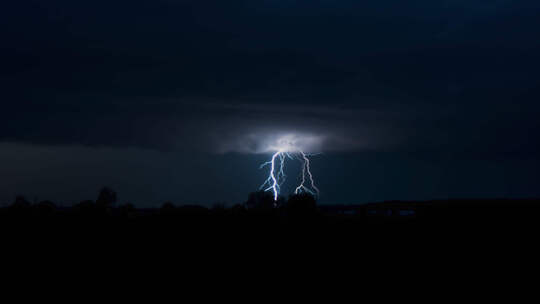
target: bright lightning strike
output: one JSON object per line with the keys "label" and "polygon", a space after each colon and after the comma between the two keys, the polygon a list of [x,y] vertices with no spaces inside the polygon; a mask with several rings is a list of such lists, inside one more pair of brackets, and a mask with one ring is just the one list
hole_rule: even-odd
{"label": "bright lightning strike", "polygon": [[[301,151],[299,152],[302,158],[302,173],[301,184],[295,189],[295,193],[298,194],[302,192],[303,191],[307,192],[313,195],[317,195],[317,197],[319,193],[319,189],[315,186],[312,174],[310,168],[310,162],[306,154]],[[305,185],[306,181],[306,173],[307,173],[309,180],[311,188],[310,188]]]}
{"label": "bright lightning strike", "polygon": [[319,195],[319,190],[315,185],[314,179],[311,172],[309,154],[304,153],[301,149],[297,148],[291,138],[286,137],[280,139],[275,147],[276,152],[272,156],[271,160],[262,164],[260,168],[263,168],[269,166],[270,168],[268,177],[265,182],[261,185],[260,189],[266,191],[272,191],[276,202],[280,193],[280,189],[286,178],[284,171],[286,159],[298,159],[301,163],[301,181],[294,191],[295,194],[304,193],[308,193],[317,196]]}

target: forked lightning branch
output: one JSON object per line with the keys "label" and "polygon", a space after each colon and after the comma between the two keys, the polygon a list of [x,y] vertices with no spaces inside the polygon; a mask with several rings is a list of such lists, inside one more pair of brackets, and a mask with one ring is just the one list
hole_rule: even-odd
{"label": "forked lightning branch", "polygon": [[316,187],[310,167],[310,162],[309,158],[310,154],[305,153],[290,142],[284,141],[286,142],[281,141],[277,148],[276,146],[277,151],[273,154],[271,160],[262,164],[260,168],[269,167],[269,175],[265,182],[261,185],[260,190],[273,191],[274,200],[277,201],[282,185],[286,182],[285,166],[287,160],[297,160],[301,162],[300,182],[294,191],[295,194],[308,193],[315,196],[319,196],[319,189]]}

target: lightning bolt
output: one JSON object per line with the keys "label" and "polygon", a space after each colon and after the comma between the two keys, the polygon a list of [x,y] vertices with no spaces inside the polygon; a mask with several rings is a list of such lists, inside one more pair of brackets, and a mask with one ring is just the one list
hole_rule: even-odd
{"label": "lightning bolt", "polygon": [[[301,183],[300,184],[295,190],[295,194],[298,194],[304,191],[317,196],[319,195],[319,190],[315,185],[314,181],[313,176],[310,169],[310,161],[306,154],[301,151],[299,151],[300,157],[301,157],[302,167]],[[311,188],[309,188],[305,186],[306,180],[306,172],[309,179],[309,183],[310,181]]]}
{"label": "lightning bolt", "polygon": [[[274,200],[277,201],[278,196],[280,188],[280,179],[284,179],[285,177],[283,169],[284,167],[284,157],[281,151],[277,151],[272,157],[271,161],[266,162],[261,165],[261,169],[269,165],[271,167],[269,176],[265,182],[261,185],[260,189],[265,189],[263,190],[268,191],[272,190],[274,194]],[[280,160],[280,169],[276,177],[275,173],[276,169],[275,163],[278,156]],[[268,187],[266,188],[265,187],[268,185]]]}
{"label": "lightning bolt", "polygon": [[[297,194],[305,192],[318,196],[319,194],[319,190],[315,185],[312,173],[311,174],[309,155],[300,150],[291,152],[283,151],[278,151],[273,154],[271,160],[262,164],[259,169],[270,166],[269,176],[261,186],[260,189],[266,191],[272,191],[274,196],[274,200],[277,201],[280,192],[280,188],[286,180],[285,167],[286,158],[293,159],[296,157],[301,163],[302,168],[300,185],[295,189],[294,193]],[[309,182],[310,187],[306,186],[307,182]],[[279,161],[279,165],[275,164]],[[307,177],[309,181],[305,181]]]}

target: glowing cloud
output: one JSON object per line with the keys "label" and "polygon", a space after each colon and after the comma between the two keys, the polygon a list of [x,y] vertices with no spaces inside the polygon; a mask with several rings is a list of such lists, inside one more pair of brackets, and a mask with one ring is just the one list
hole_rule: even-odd
{"label": "glowing cloud", "polygon": [[311,149],[315,148],[321,144],[321,138],[314,136],[302,136],[295,134],[280,135],[267,141],[262,148],[261,152],[273,152],[271,160],[261,165],[261,168],[268,166],[270,167],[269,176],[260,188],[266,191],[272,191],[274,196],[274,200],[277,201],[280,191],[281,185],[285,182],[286,176],[284,172],[285,163],[287,159],[296,159],[300,161],[302,170],[301,175],[301,181],[295,190],[295,194],[306,192],[313,195],[318,196],[319,190],[315,185],[312,173],[311,174],[309,155],[304,152],[304,149]]}
{"label": "glowing cloud", "polygon": [[317,135],[304,133],[286,132],[278,132],[274,133],[268,132],[253,132],[226,142],[221,144],[220,152],[234,152],[254,154],[261,154],[278,152],[294,152],[303,151],[307,153],[315,153],[321,151],[325,137],[321,135]]}

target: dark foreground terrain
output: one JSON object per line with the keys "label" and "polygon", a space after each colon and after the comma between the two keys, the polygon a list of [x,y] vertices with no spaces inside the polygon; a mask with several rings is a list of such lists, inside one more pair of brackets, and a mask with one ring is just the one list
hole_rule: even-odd
{"label": "dark foreground terrain", "polygon": [[[294,270],[317,280],[331,282],[339,277],[323,277],[323,271],[339,272],[341,279],[356,284],[362,280],[374,280],[386,286],[388,279],[398,279],[398,284],[412,283],[410,275],[422,272],[430,274],[422,279],[429,281],[430,276],[436,275],[451,279],[448,273],[458,274],[463,281],[473,269],[483,274],[500,273],[504,270],[532,269],[537,260],[537,236],[540,226],[540,200],[457,200],[414,202],[385,202],[369,204],[340,206],[321,206],[309,195],[292,196],[275,204],[271,196],[260,192],[251,194],[245,203],[229,207],[176,206],[170,202],[157,209],[137,209],[130,205],[115,205],[116,197],[114,191],[104,190],[96,201],[86,201],[70,207],[58,207],[51,202],[30,203],[20,197],[12,204],[0,209],[0,221],[2,254],[11,255],[2,261],[24,260],[13,265],[17,268],[26,265],[50,267],[53,273],[61,264],[79,274],[81,265],[91,269],[121,269],[124,274],[168,271],[179,277],[187,271],[200,279],[201,285],[209,279],[207,273],[219,273],[227,280],[242,268],[259,277],[275,272],[282,277],[284,269]],[[152,276],[145,276],[145,280],[153,280]]]}
{"label": "dark foreground terrain", "polygon": [[116,192],[106,188],[101,191],[97,201],[85,201],[70,207],[58,207],[53,202],[45,201],[37,203],[31,203],[19,196],[11,205],[0,208],[0,220],[3,225],[9,225],[11,232],[17,229],[42,231],[57,228],[66,232],[77,229],[115,233],[122,231],[127,235],[139,229],[146,232],[153,231],[158,235],[173,234],[188,237],[205,233],[213,235],[246,236],[268,233],[285,237],[291,233],[302,232],[305,237],[322,237],[327,234],[336,237],[368,238],[386,233],[397,234],[410,234],[406,237],[439,233],[451,234],[480,232],[503,233],[514,231],[532,231],[540,226],[540,199],[508,199],[417,201],[395,201],[355,205],[317,205],[316,201],[311,195],[296,195],[274,202],[270,193],[258,192],[250,194],[247,202],[229,207],[218,205],[211,208],[191,205],[177,206],[171,203],[165,203],[162,207],[153,209],[139,209],[130,204],[116,205]]}

